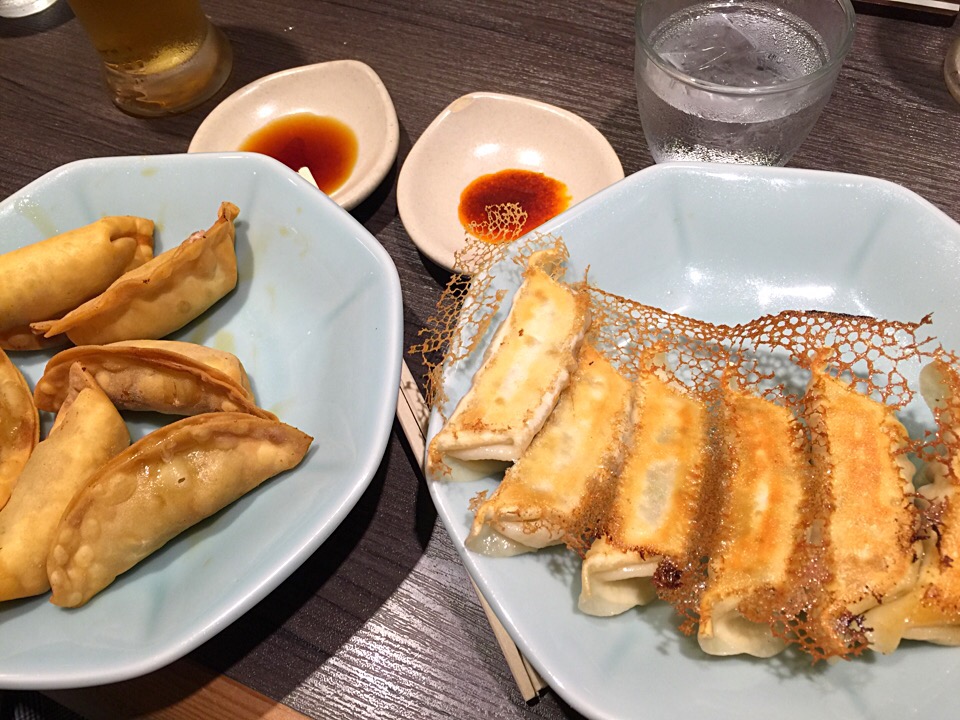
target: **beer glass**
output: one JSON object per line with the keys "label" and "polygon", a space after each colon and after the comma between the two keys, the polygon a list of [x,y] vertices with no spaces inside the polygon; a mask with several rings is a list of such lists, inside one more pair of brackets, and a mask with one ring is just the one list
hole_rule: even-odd
{"label": "beer glass", "polygon": [[105,80],[114,102],[120,109],[137,116],[160,116],[188,110],[212,96],[226,81],[232,66],[232,52],[225,35],[208,20],[197,0],[67,0],[101,58]]}

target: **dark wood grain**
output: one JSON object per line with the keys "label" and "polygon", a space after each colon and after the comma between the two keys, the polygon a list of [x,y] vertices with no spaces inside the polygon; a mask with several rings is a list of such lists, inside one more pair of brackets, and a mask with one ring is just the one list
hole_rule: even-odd
{"label": "dark wood grain", "polygon": [[[121,114],[109,103],[101,86],[96,57],[64,3],[27,21],[0,21],[0,199],[65,162],[95,156],[183,152],[198,125],[218,100],[259,76],[292,66],[341,58],[361,59],[375,69],[391,92],[402,128],[398,164],[379,189],[353,213],[391,253],[400,274],[405,305],[405,338],[408,346],[431,313],[446,274],[426,261],[411,243],[396,213],[395,176],[410,148],[437,113],[459,95],[478,90],[514,93],[558,105],[584,116],[608,137],[628,174],[652,164],[639,123],[633,79],[633,4],[624,0],[534,2],[530,0],[420,1],[204,0],[204,7],[231,39],[236,57],[234,73],[219,96],[183,116],[146,121]],[[450,540],[437,523],[433,504],[396,429],[376,478],[343,524],[312,558],[254,609],[190,656],[194,660],[307,715],[318,717],[577,717],[551,693],[531,709],[520,698]],[[871,175],[904,184],[956,219],[960,219],[960,111],[942,82],[942,57],[956,29],[864,14],[858,17],[857,36],[830,104],[790,165]]]}

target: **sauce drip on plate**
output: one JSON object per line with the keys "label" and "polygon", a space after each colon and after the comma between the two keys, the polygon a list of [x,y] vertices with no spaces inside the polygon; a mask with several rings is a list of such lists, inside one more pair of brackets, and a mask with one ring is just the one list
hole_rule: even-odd
{"label": "sauce drip on plate", "polygon": [[275,119],[246,138],[239,149],[269,155],[296,171],[305,166],[309,169],[320,190],[328,194],[339,188],[349,177],[356,163],[358,151],[358,142],[355,134],[351,128],[335,118],[306,113],[299,113]]}
{"label": "sauce drip on plate", "polygon": [[567,208],[572,200],[565,184],[542,173],[518,169],[507,169],[475,178],[461,193],[458,214],[461,223],[467,231],[484,241],[495,243],[510,241],[547,221]]}

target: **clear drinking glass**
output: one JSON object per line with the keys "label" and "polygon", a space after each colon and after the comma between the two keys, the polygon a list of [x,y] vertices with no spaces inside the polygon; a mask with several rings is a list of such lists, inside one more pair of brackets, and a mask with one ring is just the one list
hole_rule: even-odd
{"label": "clear drinking glass", "polygon": [[67,0],[100,56],[105,79],[115,104],[126,112],[141,116],[158,116],[184,111],[199,104],[213,95],[224,84],[232,68],[232,50],[225,36],[208,20],[197,0]]}
{"label": "clear drinking glass", "polygon": [[648,144],[655,161],[688,160],[773,165],[784,165],[807,135],[828,100],[843,60],[853,40],[855,17],[850,0],[639,0],[637,5],[635,71],[640,117]]}

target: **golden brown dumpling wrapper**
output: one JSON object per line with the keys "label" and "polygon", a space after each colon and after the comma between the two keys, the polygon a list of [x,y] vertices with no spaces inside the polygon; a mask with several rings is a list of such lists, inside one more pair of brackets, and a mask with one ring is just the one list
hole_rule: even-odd
{"label": "golden brown dumpling wrapper", "polygon": [[130,444],[129,433],[119,413],[91,377],[75,366],[73,374],[74,387],[70,401],[65,403],[49,436],[35,448],[20,477],[8,503],[0,512],[0,601],[36,595],[49,589],[46,565],[48,551],[62,513],[72,498],[98,468]]}
{"label": "golden brown dumpling wrapper", "polygon": [[0,509],[6,504],[18,477],[39,439],[39,418],[28,384],[21,373],[12,363],[4,352],[0,349]]}
{"label": "golden brown dumpling wrapper", "polygon": [[448,420],[430,443],[427,459],[429,474],[453,479],[446,461],[475,461],[490,460],[514,462],[522,455],[549,417],[577,366],[577,356],[591,321],[588,296],[584,287],[569,285],[554,278],[552,269],[561,259],[558,253],[540,250],[531,257],[521,285],[514,296],[509,313],[497,330],[484,354],[482,364],[472,378],[470,388],[457,404]]}
{"label": "golden brown dumpling wrapper", "polygon": [[267,479],[298,464],[305,455],[313,438],[288,425],[242,413],[213,413],[186,418],[150,433],[104,466],[74,498],[63,515],[47,558],[47,570],[53,590],[52,603],[66,607],[81,606],[118,576],[189,527],[222,509]]}
{"label": "golden brown dumpling wrapper", "polygon": [[902,639],[918,640],[944,645],[960,646],[960,521],[960,435],[957,423],[960,418],[960,373],[956,367],[938,358],[922,369],[919,378],[920,392],[936,416],[940,440],[946,444],[945,455],[928,458],[927,469],[933,481],[920,488],[932,525],[923,541],[924,555],[918,581],[909,593],[891,602],[883,604],[867,613],[864,623],[870,630],[871,647],[886,654],[896,649]]}
{"label": "golden brown dumpling wrapper", "polygon": [[54,411],[60,407],[68,388],[68,371],[72,364],[79,363],[92,374],[107,395],[119,408],[137,411],[151,411],[181,415],[194,415],[208,412],[239,411],[273,419],[273,415],[257,407],[241,362],[230,353],[190,343],[175,341],[128,341],[101,346],[97,345],[74,347],[57,354],[48,363],[35,389],[35,400],[40,409]]}
{"label": "golden brown dumpling wrapper", "polygon": [[471,551],[497,557],[506,557],[554,545],[581,534],[589,522],[596,499],[602,496],[619,471],[624,451],[624,438],[629,422],[633,398],[630,382],[618,372],[611,362],[587,342],[580,350],[578,366],[550,416],[516,463],[506,470],[502,482],[489,498],[477,496],[475,517],[464,545]]}
{"label": "golden brown dumpling wrapper", "polygon": [[628,446],[605,519],[602,533],[585,555],[581,570],[581,593],[577,604],[581,611],[594,616],[612,616],[653,601],[657,595],[653,577],[661,563],[679,565],[696,539],[697,519],[707,466],[710,461],[710,415],[707,405],[655,370],[644,371],[633,387],[634,400]]}
{"label": "golden brown dumpling wrapper", "polygon": [[122,347],[127,346],[141,348],[152,348],[174,352],[181,356],[185,356],[223,373],[239,384],[253,398],[252,389],[249,378],[243,365],[237,356],[230,352],[191,342],[167,340],[156,340],[136,339],[138,340],[120,341],[109,345],[113,347]]}
{"label": "golden brown dumpling wrapper", "polygon": [[0,346],[10,349],[35,349],[25,345],[30,323],[57,318],[102,292],[124,273],[141,265],[153,257],[153,222],[147,219],[129,216],[104,217],[93,223],[17,249],[0,255]]}
{"label": "golden brown dumpling wrapper", "polygon": [[0,349],[11,351],[33,351],[53,348],[68,344],[68,339],[64,336],[56,336],[52,338],[46,338],[34,332],[31,327],[27,325],[13,328],[0,332]]}
{"label": "golden brown dumpling wrapper", "polygon": [[785,648],[787,643],[772,632],[775,616],[796,581],[792,573],[794,558],[798,557],[798,543],[804,532],[803,504],[809,483],[809,464],[801,426],[790,409],[760,397],[731,390],[724,395],[718,431],[726,458],[718,521],[711,543],[706,586],[699,600],[698,640],[702,650],[713,655],[749,654],[758,657],[771,657]]}
{"label": "golden brown dumpling wrapper", "polygon": [[196,318],[235,287],[237,282],[237,264],[234,245],[235,237],[234,220],[240,211],[234,204],[221,203],[217,220],[209,230],[193,234],[177,247],[162,253],[143,265],[121,277],[102,293],[56,321],[34,323],[31,328],[49,338],[64,332],[75,345],[104,344],[125,340],[162,338]]}
{"label": "golden brown dumpling wrapper", "polygon": [[857,617],[880,605],[891,603],[914,587],[919,573],[922,545],[916,534],[918,512],[913,500],[916,493],[912,480],[914,469],[906,454],[911,439],[891,407],[858,392],[855,386],[815,367],[807,390],[806,419],[811,432],[813,468],[820,478],[819,492],[823,508],[814,513],[810,538],[817,540],[810,545],[823,550],[827,576],[819,585],[819,598],[808,615],[807,636],[832,655],[841,655],[860,644],[866,627]]}

